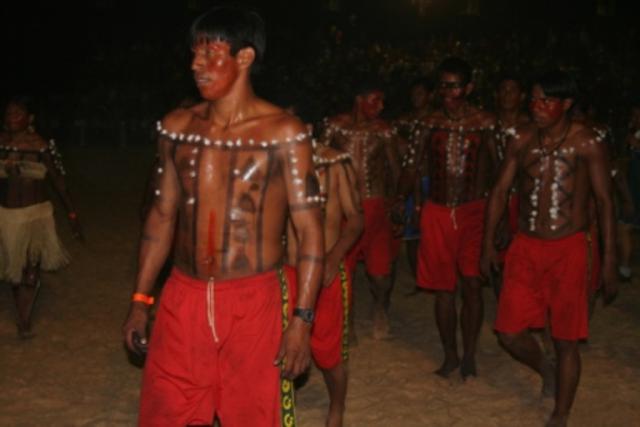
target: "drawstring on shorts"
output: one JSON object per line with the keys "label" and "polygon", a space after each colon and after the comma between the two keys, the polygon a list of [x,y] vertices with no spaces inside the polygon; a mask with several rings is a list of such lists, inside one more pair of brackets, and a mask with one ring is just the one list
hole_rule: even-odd
{"label": "drawstring on shorts", "polygon": [[210,277],[207,283],[207,313],[208,323],[212,332],[213,337],[215,342],[218,343],[219,339],[217,333],[215,323],[215,292],[214,287],[215,281],[213,277]]}
{"label": "drawstring on shorts", "polygon": [[453,207],[451,210],[450,216],[453,223],[454,230],[457,230],[458,228],[456,217],[456,207]]}

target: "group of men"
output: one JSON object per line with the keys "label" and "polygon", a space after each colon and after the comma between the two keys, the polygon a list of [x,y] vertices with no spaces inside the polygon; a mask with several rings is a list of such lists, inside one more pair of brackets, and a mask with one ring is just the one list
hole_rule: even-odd
{"label": "group of men", "polygon": [[[502,271],[495,330],[507,351],[542,375],[543,393],[556,399],[548,425],[566,425],[580,375],[579,340],[587,338],[591,240],[599,238],[588,233],[594,223],[602,240],[601,279],[608,296],[616,292],[615,226],[609,153],[601,133],[587,122],[572,119],[570,111],[578,92],[574,81],[565,72],[553,71],[540,76],[532,85],[528,115],[521,110],[527,92],[517,76],[503,75],[497,86],[497,115],[487,112],[468,101],[473,89],[472,68],[460,58],[445,59],[435,72],[435,88],[422,79],[413,88],[414,111],[392,125],[381,118],[385,95],[377,84],[365,84],[356,92],[352,111],[326,119],[316,142],[311,129],[288,111],[255,96],[251,83],[252,68],[262,60],[265,47],[264,21],[254,12],[238,6],[218,6],[198,18],[191,27],[192,71],[203,102],[168,113],[158,125],[158,159],[153,178],[153,194],[142,234],[135,288],[123,332],[129,350],[147,353],[142,386],[139,425],[188,425],[257,426],[295,425],[293,379],[305,371],[312,357],[322,372],[331,398],[327,426],[342,426],[346,393],[352,283],[357,262],[363,260],[374,301],[373,336],[378,339],[390,336],[388,316],[403,219],[413,224],[407,253],[414,260],[417,286],[435,292],[435,317],[445,356],[436,374],[446,378],[458,369],[463,379],[477,376],[476,350],[484,313],[482,284]],[[0,145],[2,249],[32,257],[27,261],[0,257],[3,278],[15,284],[20,334],[30,333],[30,313],[39,282],[39,267],[54,268],[67,262],[52,226],[51,205],[45,200],[41,182],[47,173],[53,177],[79,235],[77,216],[64,186],[62,167],[54,149],[30,130],[31,115],[25,105],[15,100],[8,111]],[[158,306],[151,340],[147,338],[154,282],[170,253],[174,263]],[[40,230],[44,247],[6,249],[19,222],[25,235]],[[529,331],[549,324],[556,352],[555,364],[549,360]],[[461,294],[462,356],[457,348],[457,287]],[[439,103],[429,102],[434,93]]]}
{"label": "group of men", "polygon": [[[507,76],[498,83],[498,116],[471,105],[472,69],[465,61],[453,57],[443,61],[435,74],[439,105],[409,115],[407,139],[381,117],[385,94],[375,84],[358,90],[352,111],[327,119],[317,142],[306,125],[290,113],[255,96],[249,74],[265,50],[264,25],[258,14],[238,7],[218,7],[196,19],[191,30],[194,78],[204,102],[173,111],[158,124],[158,159],[154,196],[144,228],[136,283],[129,314],[123,329],[129,349],[147,352],[141,396],[140,425],[211,425],[216,419],[223,425],[290,425],[294,424],[292,380],[307,368],[311,354],[324,375],[331,401],[326,425],[341,426],[346,392],[352,278],[357,261],[363,259],[374,300],[374,338],[390,335],[388,313],[393,282],[393,264],[399,249],[396,220],[419,216],[420,236],[416,268],[418,286],[435,292],[435,314],[445,356],[437,374],[446,378],[458,368],[463,379],[477,375],[475,355],[483,314],[482,283],[499,269],[504,271],[495,328],[506,350],[541,374],[544,393],[556,399],[548,425],[566,425],[581,370],[577,343],[588,336],[588,229],[596,220],[603,242],[602,279],[606,293],[615,293],[615,232],[608,153],[600,135],[586,124],[571,119],[569,113],[577,88],[568,74],[558,71],[543,74],[531,88],[530,117],[520,110],[526,95],[521,81]],[[154,280],[173,247],[174,268],[163,290],[151,341],[146,340]],[[556,367],[545,355],[528,329],[544,327],[548,322],[556,351]],[[457,350],[456,286],[461,288],[462,357]],[[425,175],[430,186],[425,201],[422,186]],[[589,217],[591,200],[597,208],[597,218]],[[413,196],[412,212],[406,212],[406,198]],[[502,268],[499,252],[508,245]]]}

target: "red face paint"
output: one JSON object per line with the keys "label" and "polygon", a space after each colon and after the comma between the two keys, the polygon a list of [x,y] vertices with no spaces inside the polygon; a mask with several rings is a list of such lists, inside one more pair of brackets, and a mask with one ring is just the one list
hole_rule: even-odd
{"label": "red face paint", "polygon": [[30,123],[30,118],[28,113],[23,107],[18,105],[14,103],[10,103],[7,107],[5,113],[4,120],[5,128],[10,132],[16,132],[21,131],[27,129]]}
{"label": "red face paint", "polygon": [[202,41],[193,47],[193,52],[192,69],[194,73],[194,79],[203,98],[209,100],[214,100],[222,98],[229,93],[239,74],[238,64],[235,57],[231,55],[229,43],[221,41]]}
{"label": "red face paint", "polygon": [[373,91],[363,96],[361,101],[360,106],[362,113],[367,120],[371,120],[377,118],[382,111],[384,107],[384,96],[383,92],[379,91]]}
{"label": "red face paint", "polygon": [[563,99],[552,97],[547,97],[542,89],[539,85],[535,85],[532,90],[531,99],[529,106],[533,120],[538,127],[543,128],[551,126],[559,121],[566,112]]}

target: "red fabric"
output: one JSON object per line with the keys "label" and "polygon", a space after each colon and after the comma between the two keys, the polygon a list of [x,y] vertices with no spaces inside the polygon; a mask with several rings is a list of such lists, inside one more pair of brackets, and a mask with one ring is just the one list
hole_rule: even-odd
{"label": "red fabric", "polygon": [[588,334],[587,261],[588,248],[585,233],[577,233],[561,239],[545,240],[524,235],[520,233],[516,237],[508,250],[503,278],[504,282],[500,297],[495,327],[497,331],[505,333],[518,333],[528,328],[543,328],[549,318],[551,326],[551,334],[555,339],[574,340],[586,338]]}
{"label": "red fabric", "polygon": [[[150,340],[150,346],[144,370],[140,402],[139,426],[184,426],[188,424],[211,424],[215,414],[225,427],[254,425],[281,426],[280,389],[280,369],[272,364],[278,351],[282,333],[282,298],[277,272],[273,271],[252,276],[214,283],[215,325],[219,341],[215,342],[207,318],[207,283],[188,276],[174,268],[165,286]],[[295,280],[295,276],[289,268],[286,273],[289,283]]]}
{"label": "red fabric", "polygon": [[[320,290],[316,304],[316,315],[311,336],[311,347],[313,358],[320,369],[331,369],[339,365],[342,360],[342,343],[344,331],[344,310],[341,277],[340,271],[329,286]],[[348,306],[347,310],[350,312],[352,301],[352,290],[350,276],[349,272],[347,271]]]}
{"label": "red fabric", "polygon": [[364,259],[367,273],[373,276],[386,276],[390,274],[393,258],[393,238],[392,225],[386,211],[388,211],[384,197],[364,199],[362,203],[365,223],[362,236],[349,252],[346,262],[349,270],[354,271],[358,260]]}
{"label": "red fabric", "polygon": [[418,286],[426,289],[444,291],[455,291],[458,270],[463,277],[476,277],[480,276],[479,265],[482,239],[484,212],[486,201],[483,199],[451,208],[428,201],[423,206],[420,225],[421,235],[418,253],[417,280]]}

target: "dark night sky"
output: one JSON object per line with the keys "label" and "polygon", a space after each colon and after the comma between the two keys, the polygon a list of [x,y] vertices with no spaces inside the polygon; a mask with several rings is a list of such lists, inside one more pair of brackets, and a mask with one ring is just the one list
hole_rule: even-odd
{"label": "dark night sky", "polygon": [[[216,2],[212,0],[183,0],[163,1],[141,0],[88,0],[80,2],[37,2],[25,0],[20,2],[1,2],[3,22],[0,28],[4,61],[0,78],[0,99],[16,93],[28,93],[42,98],[54,93],[62,96],[88,93],[91,86],[100,86],[136,96],[146,82],[163,82],[163,76],[175,72],[171,66],[188,76],[189,53],[186,38],[188,27],[194,17]],[[616,17],[596,16],[597,0],[481,0],[481,17],[459,16],[466,0],[434,0],[427,17],[418,17],[410,0],[343,0],[340,14],[326,9],[327,0],[256,0],[246,2],[255,4],[266,19],[268,30],[267,60],[287,61],[298,62],[317,54],[313,51],[314,41],[326,33],[332,22],[344,28],[349,26],[349,16],[357,14],[355,28],[365,43],[373,39],[390,40],[402,44],[403,40],[414,41],[433,31],[465,32],[472,28],[475,34],[502,28],[545,35],[549,28],[574,30],[582,25],[607,29],[636,28],[630,2],[616,1]],[[184,94],[193,89],[193,84],[183,76],[181,86],[153,87],[152,90]],[[75,97],[69,96],[69,103],[75,102]]]}

